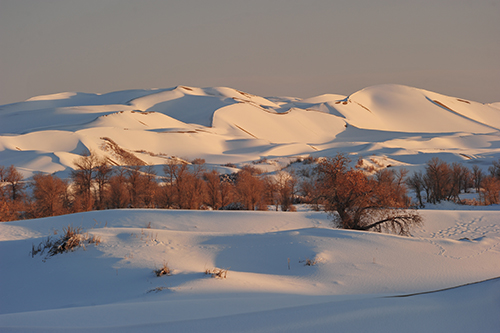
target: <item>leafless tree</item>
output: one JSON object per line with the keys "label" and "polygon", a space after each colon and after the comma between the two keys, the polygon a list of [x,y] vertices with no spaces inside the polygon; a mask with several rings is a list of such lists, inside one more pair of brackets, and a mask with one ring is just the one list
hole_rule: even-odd
{"label": "leafless tree", "polygon": [[233,202],[235,195],[235,188],[234,184],[226,179],[221,179],[220,187],[221,203],[221,207],[224,207],[228,205],[232,202]]}
{"label": "leafless tree", "polygon": [[409,188],[414,191],[416,196],[418,200],[419,207],[423,209],[424,205],[421,192],[424,190],[424,177],[422,173],[423,172],[415,172],[412,176],[407,178],[406,181]]}
{"label": "leafless tree", "polygon": [[34,175],[32,180],[34,203],[33,217],[43,217],[61,215],[69,212],[68,186],[66,182],[59,178],[53,175],[46,175],[39,173]]}
{"label": "leafless tree", "polygon": [[156,204],[156,198],[159,192],[159,187],[156,176],[156,172],[153,166],[149,165],[144,168],[143,179],[145,191],[143,195],[143,201],[144,207],[149,208],[154,208]]}
{"label": "leafless tree", "polygon": [[20,172],[12,164],[6,171],[4,181],[7,186],[7,192],[12,202],[19,202],[23,197],[25,193],[24,192],[25,186],[24,182],[24,178]]}
{"label": "leafless tree", "polygon": [[12,165],[7,168],[0,166],[0,221],[10,221],[19,219],[25,208],[25,201],[26,197],[25,192],[25,185],[23,175]]}
{"label": "leafless tree", "polygon": [[109,196],[107,200],[107,208],[124,208],[128,207],[130,201],[129,196],[129,192],[127,188],[126,177],[124,173],[124,168],[118,168],[115,174],[110,178],[109,185]]}
{"label": "leafless tree", "polygon": [[222,183],[220,178],[220,174],[215,170],[211,170],[213,171],[204,173],[204,178],[206,185],[207,197],[207,204],[215,210],[217,210],[222,207]]}
{"label": "leafless tree", "polygon": [[484,178],[484,174],[482,170],[476,165],[473,165],[472,170],[472,178],[474,186],[475,190],[476,188],[476,193],[479,193],[481,186],[482,181]]}
{"label": "leafless tree", "polygon": [[125,172],[126,176],[127,187],[129,192],[130,204],[131,208],[138,208],[142,207],[143,203],[143,197],[145,193],[146,189],[146,183],[144,178],[142,174],[142,166],[136,165],[138,166],[133,166],[127,167]]}
{"label": "leafless tree", "polygon": [[482,189],[480,192],[480,202],[485,205],[496,204],[500,203],[500,180],[492,176],[488,176],[483,179],[482,185]]}
{"label": "leafless tree", "polygon": [[429,193],[428,201],[433,203],[437,203],[447,199],[449,196],[451,184],[452,184],[450,175],[451,175],[450,169],[447,163],[435,157],[428,161],[426,167],[425,181],[426,181],[428,185]]}
{"label": "leafless tree", "polygon": [[324,209],[332,214],[339,226],[346,229],[382,231],[387,230],[402,235],[409,235],[412,227],[422,224],[422,218],[416,211],[407,209],[408,201],[406,197],[405,189],[402,185],[403,181],[386,173],[379,175],[378,179],[366,176],[362,171],[349,167],[350,159],[340,154],[335,157],[326,159],[320,162],[316,168],[318,176],[317,186]]}
{"label": "leafless tree", "polygon": [[498,161],[494,161],[492,162],[492,166],[489,167],[488,170],[489,171],[491,176],[495,178],[500,179],[500,158]]}
{"label": "leafless tree", "polygon": [[107,163],[106,159],[102,158],[97,160],[97,165],[94,170],[94,178],[96,186],[95,191],[96,189],[94,208],[98,210],[105,208],[106,204],[106,197],[109,196],[109,187],[110,179],[113,173],[112,167]]}
{"label": "leafless tree", "polygon": [[92,196],[94,174],[96,169],[99,165],[99,160],[97,156],[91,152],[84,152],[78,159],[74,161],[75,169],[71,173],[71,179],[72,177],[75,193],[75,201],[77,210],[87,211],[92,209],[94,200],[93,195]]}
{"label": "leafless tree", "polygon": [[257,169],[250,167],[244,167],[237,175],[237,179],[235,188],[237,195],[237,200],[248,210],[266,209],[267,207],[265,200],[265,185],[263,180],[259,177]]}
{"label": "leafless tree", "polygon": [[298,181],[293,172],[289,173],[290,172],[281,171],[277,173],[275,180],[277,196],[277,203],[280,207],[282,211],[287,211],[291,209],[293,204],[295,194]]}
{"label": "leafless tree", "polygon": [[189,167],[187,163],[176,163],[176,161],[171,161],[164,166],[164,171],[167,181],[165,186],[167,186],[166,194],[171,196],[174,208],[187,209],[201,209],[205,196],[205,184],[202,178],[204,169],[202,168],[195,167],[196,174],[189,171]]}

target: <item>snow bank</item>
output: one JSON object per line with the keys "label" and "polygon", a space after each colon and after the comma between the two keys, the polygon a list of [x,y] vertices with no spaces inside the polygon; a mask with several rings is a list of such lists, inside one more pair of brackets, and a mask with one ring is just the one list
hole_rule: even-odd
{"label": "snow bank", "polygon": [[[233,331],[330,331],[332,326],[342,332],[367,331],[383,332],[414,331],[493,331],[499,323],[499,280],[494,278],[500,276],[500,232],[498,212],[478,210],[462,211],[423,210],[425,225],[410,237],[333,229],[326,214],[318,212],[233,212],[146,210],[111,210],[0,224],[0,258],[2,263],[0,297],[0,326],[2,331],[60,331],[70,329],[106,331],[160,331],[168,327],[169,331],[219,331],[223,328]],[[29,250],[49,236],[56,237],[69,224],[82,227],[102,239],[102,244],[47,258],[42,255],[30,256]],[[215,267],[228,269],[227,279],[210,278],[204,272]],[[172,271],[172,276],[156,277],[152,271],[166,262]],[[306,266],[307,258],[314,264]]]}

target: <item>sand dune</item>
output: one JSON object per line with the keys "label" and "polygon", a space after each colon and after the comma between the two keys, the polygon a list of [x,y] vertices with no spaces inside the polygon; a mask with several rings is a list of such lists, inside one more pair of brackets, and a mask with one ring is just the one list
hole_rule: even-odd
{"label": "sand dune", "polygon": [[[494,104],[486,105],[415,88],[397,85],[380,85],[367,88],[347,96],[328,94],[304,99],[285,97],[260,97],[230,88],[200,88],[180,86],[169,89],[133,90],[103,94],[65,93],[35,97],[23,102],[0,106],[0,159],[3,164],[14,164],[28,176],[37,171],[70,170],[72,164],[59,162],[55,156],[81,153],[90,148],[98,154],[113,158],[103,147],[102,137],[110,138],[131,155],[146,150],[153,158],[136,156],[151,164],[161,164],[165,161],[154,156],[180,156],[186,159],[203,158],[209,163],[237,163],[266,157],[273,158],[312,154],[318,156],[333,155],[340,151],[359,156],[374,155],[412,165],[410,156],[425,154],[429,159],[433,156],[447,156],[447,160],[487,165],[499,156],[498,133],[500,126],[500,111]],[[41,155],[53,156],[50,164],[34,163]],[[247,140],[254,140],[254,144],[248,144]],[[260,148],[248,150],[250,146]]]}

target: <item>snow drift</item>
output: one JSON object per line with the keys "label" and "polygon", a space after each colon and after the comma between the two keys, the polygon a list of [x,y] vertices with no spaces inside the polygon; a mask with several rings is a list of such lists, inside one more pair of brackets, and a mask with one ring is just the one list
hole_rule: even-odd
{"label": "snow drift", "polygon": [[[1,331],[61,331],[69,329],[130,332],[137,331],[219,331],[223,328],[232,331],[331,331],[332,327],[341,332],[374,331],[378,332],[471,331],[493,332],[499,325],[499,280],[494,278],[500,276],[500,230],[497,211],[422,211],[427,223],[411,237],[332,229],[327,215],[319,212],[227,212],[140,210],[119,210],[85,213],[34,220],[0,223],[0,258],[2,263],[0,297],[0,327]],[[102,240],[101,244],[49,257],[29,254],[32,245],[56,236],[69,224],[80,227]],[[229,269],[225,279],[211,278],[203,272],[214,267]],[[171,276],[156,277],[153,271],[166,262],[172,272]],[[307,259],[314,263],[308,267]]]}

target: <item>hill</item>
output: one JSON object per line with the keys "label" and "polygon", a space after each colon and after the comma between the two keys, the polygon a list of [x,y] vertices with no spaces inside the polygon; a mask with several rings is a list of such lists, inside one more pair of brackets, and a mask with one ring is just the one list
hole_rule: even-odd
{"label": "hill", "polygon": [[[58,332],[69,331],[118,332],[214,332],[227,331],[250,332],[332,332],[471,332],[496,332],[500,324],[500,222],[498,205],[475,207],[445,202],[418,210],[425,222],[408,237],[361,231],[334,229],[330,216],[298,205],[298,212],[266,211],[202,211],[135,209],[104,210],[53,217],[0,223],[0,332]],[[247,163],[268,173],[287,166],[299,175],[308,173],[311,159],[296,159],[304,156],[322,157],[344,152],[380,169],[391,166],[419,169],[434,156],[448,162],[479,165],[483,170],[499,158],[500,103],[484,104],[399,85],[381,85],[364,89],[348,96],[329,94],[303,99],[292,97],[261,97],[229,88],[198,88],[182,86],[168,89],[132,90],[105,94],[63,93],[35,97],[23,102],[0,106],[0,165],[13,165],[27,177],[37,172],[58,173],[67,177],[80,153],[91,150],[115,165],[147,164],[159,167],[174,158],[190,161],[196,158],[205,159],[209,167],[229,173]],[[72,243],[82,245],[64,253],[66,231],[76,231]]]}
{"label": "hill", "polygon": [[185,159],[204,158],[209,164],[242,163],[259,159],[309,155],[318,156],[331,156],[340,151],[363,157],[375,155],[383,164],[417,166],[435,156],[448,161],[459,161],[472,164],[487,165],[499,157],[497,150],[500,124],[500,110],[497,103],[484,104],[399,85],[380,85],[367,88],[347,96],[328,94],[305,99],[285,97],[261,97],[229,88],[197,88],[181,86],[169,89],[137,90],[116,92],[104,94],[64,93],[35,97],[23,102],[0,106],[0,159],[3,165],[14,165],[28,177],[37,171],[53,173],[70,171],[77,156],[88,149],[108,158],[115,165],[125,165],[127,161],[120,152],[130,153],[145,164],[162,165],[173,155]]}

